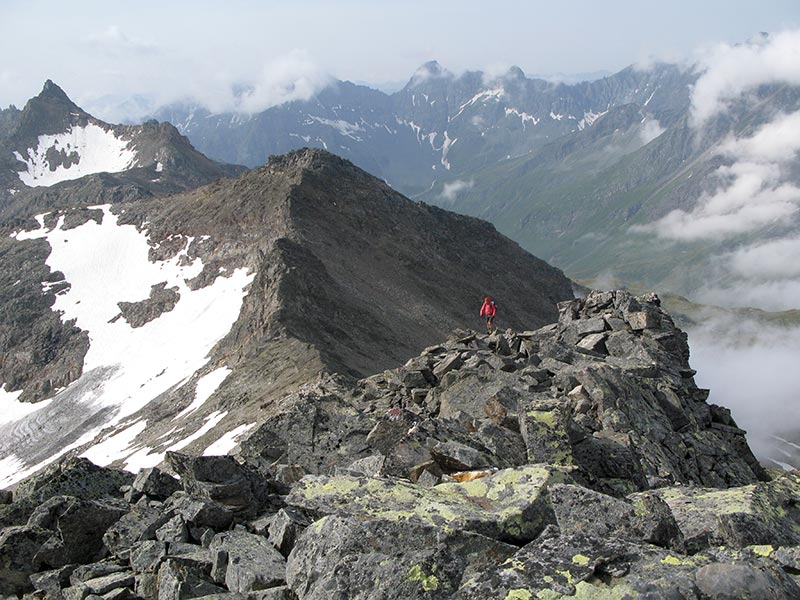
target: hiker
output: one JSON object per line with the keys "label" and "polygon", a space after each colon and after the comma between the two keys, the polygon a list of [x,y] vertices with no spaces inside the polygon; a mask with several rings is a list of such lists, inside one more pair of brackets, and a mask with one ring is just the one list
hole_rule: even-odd
{"label": "hiker", "polygon": [[486,321],[487,331],[490,335],[493,331],[493,323],[496,313],[496,306],[494,302],[489,297],[485,297],[484,302],[480,310],[480,316],[486,317]]}

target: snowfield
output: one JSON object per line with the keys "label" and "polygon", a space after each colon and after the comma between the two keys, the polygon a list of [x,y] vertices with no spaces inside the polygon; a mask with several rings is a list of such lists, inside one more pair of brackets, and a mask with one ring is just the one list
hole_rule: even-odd
{"label": "snowfield", "polygon": [[[86,175],[103,172],[120,172],[136,166],[136,151],[130,147],[132,142],[117,137],[114,133],[90,122],[84,127],[72,127],[66,132],[60,134],[39,136],[37,148],[28,148],[26,157],[15,151],[14,156],[28,168],[18,173],[20,180],[29,187],[48,186],[64,181],[77,179]],[[69,166],[49,164],[48,154],[53,152],[66,155],[69,159]]]}
{"label": "snowfield", "polygon": [[[38,216],[39,230],[14,234],[17,240],[44,238],[53,249],[46,262],[52,271],[62,271],[71,287],[57,296],[54,308],[65,322],[74,318],[78,327],[88,332],[90,345],[84,360],[83,375],[46,404],[18,406],[17,394],[0,390],[0,405],[6,422],[0,421],[0,488],[16,482],[72,449],[94,440],[98,443],[83,454],[102,466],[131,456],[131,467],[161,461],[132,441],[146,427],[143,421],[125,425],[126,429],[106,434],[104,439],[96,439],[101,430],[119,423],[168,390],[187,384],[207,364],[210,351],[231,329],[239,315],[246,290],[254,276],[242,268],[217,277],[212,285],[192,291],[186,282],[202,272],[201,259],[189,259],[186,252],[195,240],[187,236],[182,250],[170,260],[153,262],[148,259],[149,244],[146,233],[131,225],[120,225],[108,205],[103,205],[101,224],[92,220],[74,229],[62,230],[63,216],[52,230],[45,230],[43,216]],[[121,315],[117,302],[136,302],[148,299],[152,286],[161,283],[178,291],[180,298],[172,310],[138,328],[131,327]],[[53,440],[51,455],[25,451],[26,433],[36,423],[55,429],[51,436],[72,436]],[[231,371],[220,366],[195,382],[195,400],[185,415],[201,406]],[[182,447],[201,434],[180,432],[167,441],[174,448]],[[206,420],[203,433],[219,423],[224,414],[216,414]],[[40,458],[32,466],[30,456]],[[92,427],[79,426],[91,421]],[[89,419],[100,414],[103,418]]]}

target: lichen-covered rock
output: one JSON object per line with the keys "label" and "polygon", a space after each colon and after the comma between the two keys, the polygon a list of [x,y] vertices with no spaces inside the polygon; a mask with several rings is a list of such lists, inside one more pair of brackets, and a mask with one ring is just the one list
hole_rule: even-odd
{"label": "lichen-covered rock", "polygon": [[287,568],[287,580],[294,593],[305,600],[344,600],[352,598],[377,598],[401,600],[449,598],[464,579],[477,574],[513,554],[516,548],[489,538],[450,527],[440,527],[416,523],[379,520],[362,521],[353,518],[327,517],[312,524],[301,536],[289,557]]}
{"label": "lichen-covered rock", "polygon": [[20,482],[15,490],[12,504],[0,505],[0,527],[24,524],[36,507],[54,496],[74,496],[88,501],[104,498],[122,498],[121,486],[130,485],[135,476],[125,471],[100,467],[95,465],[85,458],[75,458],[51,465],[42,471]]}
{"label": "lichen-covered rock", "polygon": [[557,484],[549,488],[550,501],[553,507],[558,527],[562,535],[582,535],[599,538],[610,537],[642,541],[657,545],[682,551],[684,545],[682,535],[668,506],[657,496],[645,492],[634,502],[627,502],[577,485]]}
{"label": "lichen-covered rock", "polygon": [[750,545],[761,545],[766,544],[791,546],[800,545],[800,474],[794,472],[783,474],[773,481],[726,489],[683,487],[664,488],[653,492],[662,498],[669,506],[682,532],[689,551],[696,552],[710,546],[726,545],[738,548]]}
{"label": "lichen-covered rock", "polygon": [[[496,568],[488,570],[466,582],[452,598],[460,600],[483,600],[490,598],[510,600],[542,598],[605,598],[630,600],[658,598],[748,598],[789,599],[799,597],[800,587],[772,560],[752,553],[682,556],[648,544],[610,537],[602,538],[580,535],[561,536],[548,533],[524,547]],[[726,570],[736,581],[725,583],[722,578]],[[755,577],[750,581],[743,581],[748,574]],[[725,564],[724,570],[713,565]]]}
{"label": "lichen-covered rock", "polygon": [[533,465],[502,470],[485,477],[462,483],[444,483],[429,489],[401,480],[346,477],[309,476],[296,485],[286,500],[288,504],[309,511],[317,516],[338,515],[445,526],[471,531],[501,540],[525,541],[533,539],[554,518],[547,494],[547,488],[553,484],[571,481],[570,469],[545,465]]}

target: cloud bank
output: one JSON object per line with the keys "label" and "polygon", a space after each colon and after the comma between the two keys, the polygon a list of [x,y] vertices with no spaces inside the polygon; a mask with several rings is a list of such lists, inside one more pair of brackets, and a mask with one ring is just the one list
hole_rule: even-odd
{"label": "cloud bank", "polygon": [[797,391],[800,387],[800,372],[796,365],[796,357],[800,355],[800,328],[777,327],[733,317],[711,319],[698,328],[689,331],[692,365],[698,372],[696,376],[697,385],[711,389],[709,401],[730,408],[739,426],[748,431],[748,441],[758,457],[769,466],[778,466],[773,461],[782,459],[774,435],[797,434],[800,412]]}
{"label": "cloud bank", "polygon": [[695,85],[692,94],[692,106],[694,122],[700,124],[727,108],[729,104],[748,92],[766,84],[785,84],[800,85],[800,30],[791,30],[768,36],[760,36],[742,44],[722,44],[701,50],[698,56],[698,67],[702,74]]}
{"label": "cloud bank", "polygon": [[730,137],[718,146],[718,154],[734,163],[719,168],[715,174],[721,185],[712,193],[701,196],[692,210],[674,210],[661,219],[650,224],[633,227],[634,232],[653,233],[665,239],[688,241],[712,239],[720,240],[755,231],[774,223],[783,222],[795,215],[800,207],[800,187],[784,181],[784,174],[800,153],[800,111],[782,115],[758,129],[753,136],[741,139]]}

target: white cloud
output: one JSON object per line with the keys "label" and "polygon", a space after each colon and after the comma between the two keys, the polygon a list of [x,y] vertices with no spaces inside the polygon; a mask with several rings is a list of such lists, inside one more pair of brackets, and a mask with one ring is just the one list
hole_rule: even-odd
{"label": "white cloud", "polygon": [[797,368],[796,357],[800,355],[800,329],[766,325],[760,322],[731,316],[726,318],[714,318],[704,321],[701,327],[688,330],[692,365],[698,372],[696,379],[699,386],[711,389],[709,401],[730,408],[737,424],[748,432],[748,441],[758,457],[763,460],[776,457],[774,435],[797,433],[796,425],[800,420],[800,399],[796,391],[800,386],[800,372]]}
{"label": "white cloud", "polygon": [[474,180],[460,180],[444,183],[442,191],[439,197],[449,202],[454,202],[458,195],[463,191],[471,189],[474,184]]}
{"label": "white cloud", "polygon": [[789,30],[767,37],[759,37],[746,43],[737,45],[721,44],[701,51],[698,63],[702,74],[693,88],[692,95],[693,118],[696,124],[701,124],[719,112],[724,111],[729,103],[739,98],[742,94],[765,84],[780,83],[800,85],[800,30]]}
{"label": "white cloud", "polygon": [[742,279],[726,285],[711,285],[698,291],[695,295],[696,299],[700,302],[713,305],[744,308],[749,307],[756,307],[768,311],[783,311],[797,309],[800,305],[800,279],[789,279],[765,281]]}
{"label": "white cloud", "polygon": [[634,231],[655,233],[662,238],[685,241],[728,238],[758,230],[768,225],[785,222],[800,209],[800,188],[783,180],[784,170],[795,158],[800,150],[800,111],[787,115],[782,115],[759,129],[753,136],[741,139],[729,138],[718,147],[719,154],[736,162],[720,167],[715,174],[722,184],[712,194],[704,194],[692,210],[675,210],[654,223],[633,227]]}
{"label": "white cloud", "polygon": [[647,144],[661,135],[665,130],[656,118],[649,117],[644,122],[639,132],[643,144]]}
{"label": "white cloud", "polygon": [[331,82],[332,78],[313,61],[307,52],[300,50],[294,50],[288,54],[272,60],[265,65],[256,79],[245,93],[232,98],[232,108],[238,112],[253,113],[263,111],[270,107],[296,100],[307,100]]}
{"label": "white cloud", "polygon": [[124,33],[118,25],[111,25],[99,33],[92,34],[84,38],[84,42],[94,49],[107,53],[113,56],[121,54],[149,54],[157,52],[158,48],[156,44],[152,42],[134,37],[131,37]]}
{"label": "white cloud", "polygon": [[[732,270],[735,274],[748,279],[766,281],[790,278],[800,278],[800,237],[789,238],[774,240],[745,247],[727,255]],[[800,304],[800,296],[796,296],[795,304]]]}

